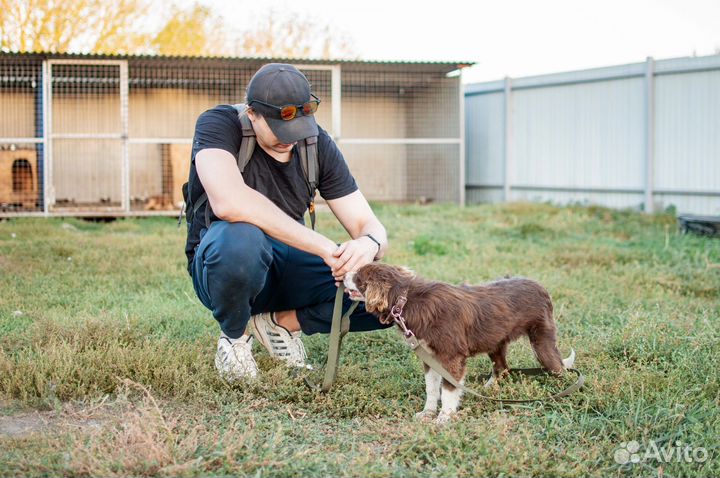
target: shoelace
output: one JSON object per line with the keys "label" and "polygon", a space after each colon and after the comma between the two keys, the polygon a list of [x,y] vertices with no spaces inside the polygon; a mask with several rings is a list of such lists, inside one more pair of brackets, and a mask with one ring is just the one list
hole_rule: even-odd
{"label": "shoelace", "polygon": [[301,359],[304,361],[308,357],[303,343],[299,336],[295,337],[292,337],[292,339],[296,344],[300,354]]}
{"label": "shoelace", "polygon": [[[278,356],[283,357],[287,357],[291,360],[299,362],[304,362],[307,358],[307,354],[303,343],[299,336],[293,336],[291,333],[288,338],[283,338],[281,334],[274,332],[267,332],[270,337],[270,342],[274,352]],[[292,348],[287,346],[288,340],[292,344]]]}
{"label": "shoelace", "polygon": [[251,352],[251,348],[252,342],[244,343],[238,340],[231,344],[232,351],[238,359],[238,364],[239,362],[243,368],[247,369],[247,364],[243,361],[250,361],[257,369],[257,364]]}

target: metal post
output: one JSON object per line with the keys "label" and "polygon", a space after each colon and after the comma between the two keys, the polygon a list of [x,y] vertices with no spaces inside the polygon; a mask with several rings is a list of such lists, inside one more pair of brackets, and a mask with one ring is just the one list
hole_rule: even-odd
{"label": "metal post", "polygon": [[342,102],[341,93],[342,89],[341,80],[341,65],[335,65],[331,67],[331,88],[332,110],[332,136],[337,141],[341,136],[342,120],[341,116],[342,112]]}
{"label": "metal post", "polygon": [[510,178],[513,164],[512,159],[512,79],[506,76],[504,87],[504,101],[505,105],[504,114],[505,118],[504,125],[504,180],[503,185],[504,201],[510,201],[511,197],[511,183]]}
{"label": "metal post", "polygon": [[48,152],[47,115],[47,88],[48,66],[47,61],[43,60],[42,64],[40,84],[42,105],[39,114],[41,116],[40,123],[41,127],[39,133],[43,136],[42,151],[42,167],[38,172],[40,181],[42,181],[42,205],[43,211],[47,216],[48,212],[47,183]]}
{"label": "metal post", "polygon": [[655,105],[654,92],[654,61],[652,57],[647,57],[646,61],[645,82],[645,174],[644,197],[644,208],[645,212],[650,213],[654,212],[654,199],[653,195],[654,173],[654,109]]}
{"label": "metal post", "polygon": [[122,209],[127,212],[130,212],[130,179],[129,150],[128,137],[129,133],[128,110],[128,65],[126,60],[119,64],[120,82],[120,109],[121,131],[122,176],[121,187]]}
{"label": "metal post", "polygon": [[[44,118],[44,61],[41,65],[39,77],[34,75],[33,85],[35,89],[33,111],[35,116],[34,125],[34,138],[38,139],[44,136],[44,128],[43,124]],[[44,143],[41,139],[35,146],[36,156],[36,168],[35,172],[36,178],[36,186],[38,193],[36,200],[44,208],[45,199],[44,196],[44,157],[45,152]]]}
{"label": "metal post", "polygon": [[52,64],[45,60],[43,63],[43,78],[44,84],[43,107],[43,136],[45,155],[45,160],[43,173],[44,199],[44,212],[46,216],[49,215],[50,207],[55,201],[55,196],[53,180],[53,162],[52,125]]}
{"label": "metal post", "polygon": [[465,146],[465,100],[464,89],[462,80],[463,72],[462,67],[458,76],[459,104],[459,140],[460,138],[459,147],[459,203],[461,207],[464,207],[466,203],[466,169]]}
{"label": "metal post", "polygon": [[341,138],[341,129],[342,123],[341,116],[342,112],[341,83],[341,65],[318,65],[294,64],[295,67],[301,70],[316,70],[325,71],[329,70],[331,73],[331,109],[332,121],[330,134],[336,142]]}

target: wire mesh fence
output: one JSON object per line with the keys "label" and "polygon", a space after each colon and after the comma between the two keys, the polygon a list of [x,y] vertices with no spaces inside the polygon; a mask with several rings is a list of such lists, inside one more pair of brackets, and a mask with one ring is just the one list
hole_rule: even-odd
{"label": "wire mesh fence", "polygon": [[43,164],[42,123],[42,110],[43,100],[41,95],[42,71],[42,61],[26,59],[19,61],[13,61],[0,56],[0,213],[36,212],[42,211],[43,195],[41,180]]}
{"label": "wire mesh fence", "polygon": [[182,206],[181,185],[187,181],[191,154],[191,143],[195,122],[200,113],[218,104],[235,104],[243,101],[244,86],[254,71],[251,66],[241,67],[227,63],[211,66],[202,62],[191,64],[147,59],[129,63],[129,184],[130,206],[132,211],[174,211]]}
{"label": "wire mesh fence", "polygon": [[75,211],[84,212],[121,210],[123,194],[123,112],[121,94],[121,63],[49,63],[49,112],[48,125],[52,162],[49,171],[51,210],[55,212]]}
{"label": "wire mesh fence", "polygon": [[460,136],[460,82],[458,78],[448,78],[444,71],[431,71],[410,67],[381,68],[364,66],[344,69],[342,77],[342,95],[343,107],[341,147],[361,188],[370,199],[389,201],[461,201]]}
{"label": "wire mesh fence", "polygon": [[[43,212],[53,214],[171,214],[182,207],[181,186],[188,178],[192,138],[196,119],[204,111],[219,104],[235,104],[245,101],[245,89],[252,75],[266,60],[153,57],[82,57],[78,58],[0,54],[0,213]],[[394,64],[351,62],[346,64],[298,63],[322,102],[316,115],[319,125],[335,137],[365,195],[372,200],[401,201],[459,201],[461,197],[461,171],[460,78],[446,76],[453,64]]]}

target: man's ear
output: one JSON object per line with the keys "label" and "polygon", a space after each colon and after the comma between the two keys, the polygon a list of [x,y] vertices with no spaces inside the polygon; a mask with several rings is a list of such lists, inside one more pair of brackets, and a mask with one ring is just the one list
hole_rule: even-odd
{"label": "man's ear", "polygon": [[375,313],[379,313],[388,310],[388,300],[387,295],[389,287],[385,284],[381,282],[369,281],[366,284],[364,295],[365,299],[365,307],[368,312]]}

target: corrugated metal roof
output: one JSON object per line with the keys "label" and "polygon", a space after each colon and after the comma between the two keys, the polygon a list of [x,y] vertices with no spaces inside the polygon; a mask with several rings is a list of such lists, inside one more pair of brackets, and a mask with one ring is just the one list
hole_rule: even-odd
{"label": "corrugated metal roof", "polygon": [[46,59],[60,58],[95,59],[123,59],[178,60],[208,60],[231,61],[268,62],[302,63],[309,64],[342,64],[361,65],[366,64],[389,65],[422,65],[445,66],[455,69],[468,67],[474,65],[475,61],[434,61],[412,60],[375,60],[353,59],[331,59],[276,57],[245,57],[213,55],[204,56],[136,54],[132,55],[120,54],[90,53],[64,53],[42,52],[12,52],[0,51],[0,56],[36,57]]}

